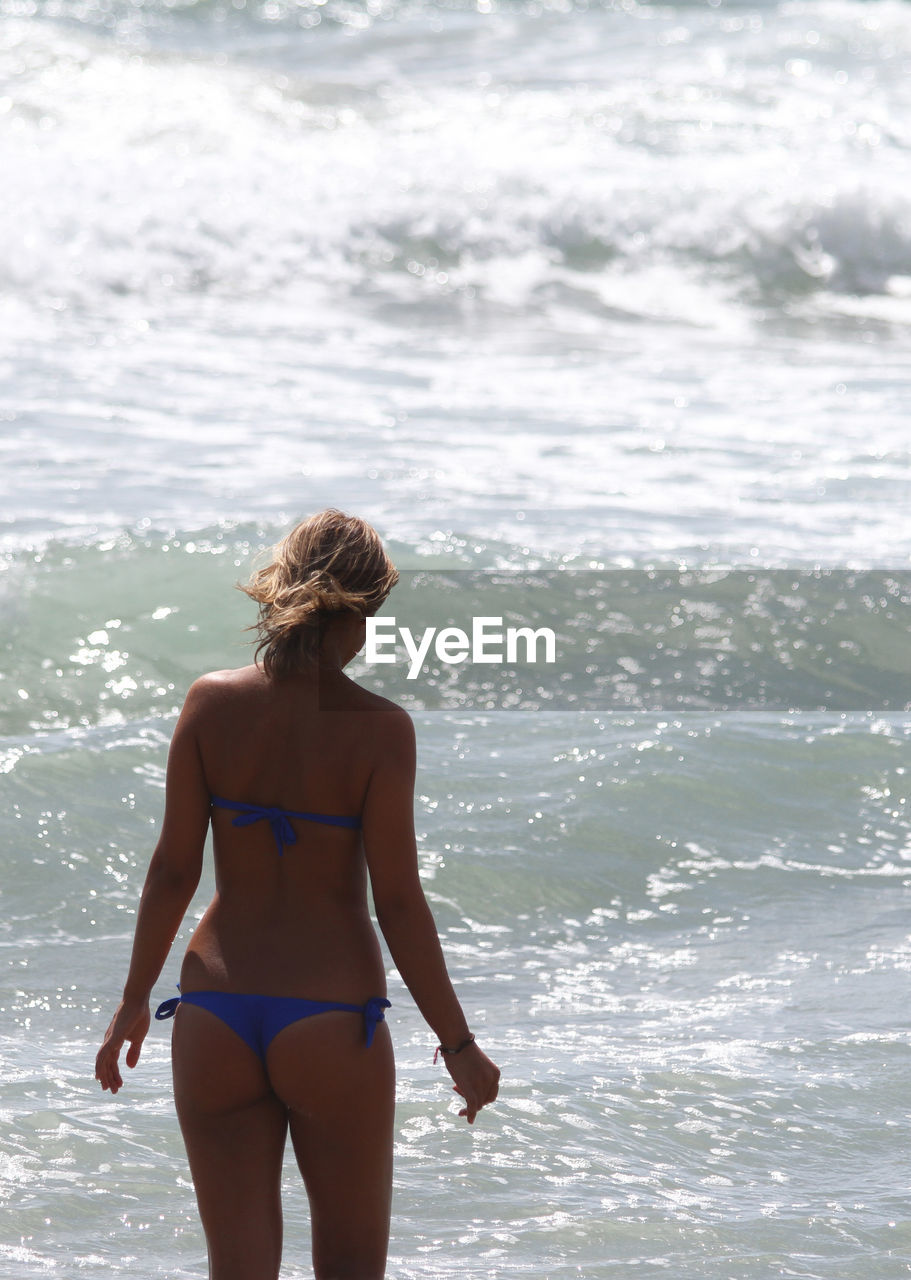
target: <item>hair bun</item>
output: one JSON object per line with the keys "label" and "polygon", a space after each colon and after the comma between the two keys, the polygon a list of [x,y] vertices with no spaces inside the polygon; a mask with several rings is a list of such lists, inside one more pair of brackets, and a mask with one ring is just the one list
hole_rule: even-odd
{"label": "hair bun", "polygon": [[374,529],[364,521],[329,508],[298,525],[275,547],[271,563],[255,572],[242,590],[259,604],[257,660],[262,652],[264,668],[269,676],[283,676],[299,671],[318,655],[321,623],[334,614],[349,612],[362,616],[375,612],[399,578]]}

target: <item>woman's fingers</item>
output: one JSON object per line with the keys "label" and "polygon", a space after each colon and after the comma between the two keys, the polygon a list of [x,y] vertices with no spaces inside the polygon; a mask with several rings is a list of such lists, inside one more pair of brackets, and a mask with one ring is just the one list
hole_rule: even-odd
{"label": "woman's fingers", "polygon": [[106,1040],[96,1058],[95,1077],[101,1084],[103,1090],[109,1089],[115,1094],[122,1085],[122,1078],[119,1070],[118,1059],[121,1045],[112,1040]]}
{"label": "woman's fingers", "polygon": [[115,1093],[124,1085],[119,1066],[119,1054],[125,1042],[130,1042],[126,1055],[126,1064],[131,1068],[135,1067],[139,1059],[142,1045],[150,1024],[150,1017],[147,1003],[126,1006],[122,1003],[117,1010],[96,1058],[95,1077],[101,1084],[102,1089]]}
{"label": "woman's fingers", "polygon": [[465,1099],[466,1106],[459,1112],[471,1125],[482,1107],[494,1101],[498,1093],[500,1072],[496,1065],[473,1043],[459,1054],[450,1056],[446,1063],[454,1082],[454,1090]]}

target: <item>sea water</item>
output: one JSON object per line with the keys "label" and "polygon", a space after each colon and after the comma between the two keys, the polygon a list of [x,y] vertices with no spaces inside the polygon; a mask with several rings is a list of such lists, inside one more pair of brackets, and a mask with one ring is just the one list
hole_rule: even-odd
{"label": "sea water", "polygon": [[[387,609],[419,626],[466,625],[478,613],[556,630],[555,665],[368,667],[353,674],[410,707],[420,743],[416,814],[422,876],[472,1028],[503,1071],[500,1099],[468,1129],[433,1058],[434,1040],[388,961],[399,1078],[391,1280],[583,1277],[587,1280],[897,1280],[911,1272],[908,1130],[911,832],[907,815],[909,710],[908,326],[911,321],[911,10],[899,0],[616,4],[561,0],[0,0],[0,478],[0,895],[2,1097],[0,1275],[203,1279],[206,1255],[170,1094],[167,1028],[155,1026],[116,1100],[92,1081],[93,1059],[125,974],[139,890],[161,818],[166,747],[185,688],[200,671],[248,662],[249,603],[233,588],[264,549],[301,515],[334,504],[375,522],[403,573]],[[284,1276],[309,1276],[306,1198],[288,1159]],[[171,996],[183,945],[212,888],[209,869],[154,996]]]}

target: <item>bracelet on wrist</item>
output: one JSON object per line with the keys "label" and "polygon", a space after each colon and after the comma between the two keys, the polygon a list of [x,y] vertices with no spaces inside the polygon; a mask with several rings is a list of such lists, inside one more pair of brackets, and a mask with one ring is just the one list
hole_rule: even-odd
{"label": "bracelet on wrist", "polygon": [[434,1063],[437,1062],[440,1052],[445,1056],[452,1056],[459,1053],[471,1044],[474,1043],[476,1038],[474,1034],[469,1034],[470,1035],[458,1045],[453,1047],[441,1045],[443,1044],[438,1045],[434,1055]]}

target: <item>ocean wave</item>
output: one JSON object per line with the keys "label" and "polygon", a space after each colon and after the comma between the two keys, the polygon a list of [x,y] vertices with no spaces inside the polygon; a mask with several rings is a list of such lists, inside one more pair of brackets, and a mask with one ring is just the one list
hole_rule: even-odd
{"label": "ocean wave", "polygon": [[[11,187],[0,226],[8,251],[0,267],[8,294],[57,313],[105,310],[130,302],[157,314],[183,300],[276,297],[314,308],[329,294],[357,308],[433,302],[440,314],[474,319],[484,307],[554,318],[565,308],[593,316],[659,316],[722,326],[738,314],[770,307],[855,310],[864,297],[882,301],[887,322],[911,319],[911,200],[890,155],[908,144],[900,87],[873,95],[858,88],[873,54],[865,55],[846,85],[831,66],[781,66],[777,45],[792,32],[767,32],[736,87],[726,87],[731,55],[706,70],[707,31],[673,71],[670,62],[642,80],[643,43],[628,74],[618,65],[600,82],[536,82],[542,33],[530,25],[519,29],[536,54],[513,82],[479,71],[469,56],[456,72],[441,64],[438,84],[427,82],[440,47],[411,32],[429,69],[405,80],[383,44],[333,52],[323,62],[316,46],[301,44],[293,71],[286,55],[252,59],[133,52],[73,35],[58,25],[12,21],[0,59],[10,86],[2,102],[7,126],[0,154]],[[584,14],[565,51],[570,60],[584,49]],[[853,11],[842,23],[841,45],[862,21]]]}
{"label": "ocean wave", "polygon": [[[677,715],[723,710],[782,715],[869,712],[903,717],[909,711],[908,572],[893,571],[717,569],[703,570],[576,568],[562,564],[532,569],[472,568],[468,555],[412,568],[420,557],[394,549],[401,571],[400,584],[379,615],[374,640],[351,670],[357,679],[414,709],[629,712]],[[201,670],[240,666],[251,660],[249,602],[233,588],[251,560],[255,531],[223,528],[174,538],[128,535],[81,547],[52,542],[43,552],[10,559],[4,595],[8,620],[2,651],[0,697],[6,731],[5,768],[13,769],[29,736],[173,715],[186,687]],[[439,637],[449,627],[448,648]]]}
{"label": "ocean wave", "polygon": [[[637,0],[1,0],[0,14],[9,18],[34,17],[54,21],[66,21],[136,39],[138,33],[181,33],[186,40],[196,29],[220,41],[259,29],[270,31],[313,31],[319,28],[362,30],[417,19],[441,20],[453,15],[506,15],[526,18],[552,14],[565,18],[586,17],[593,12],[628,14],[642,8]],[[725,9],[736,9],[745,4],[745,0],[723,0]],[[678,0],[679,9],[698,4],[700,0]],[[774,8],[779,0],[761,0],[759,8]]]}

